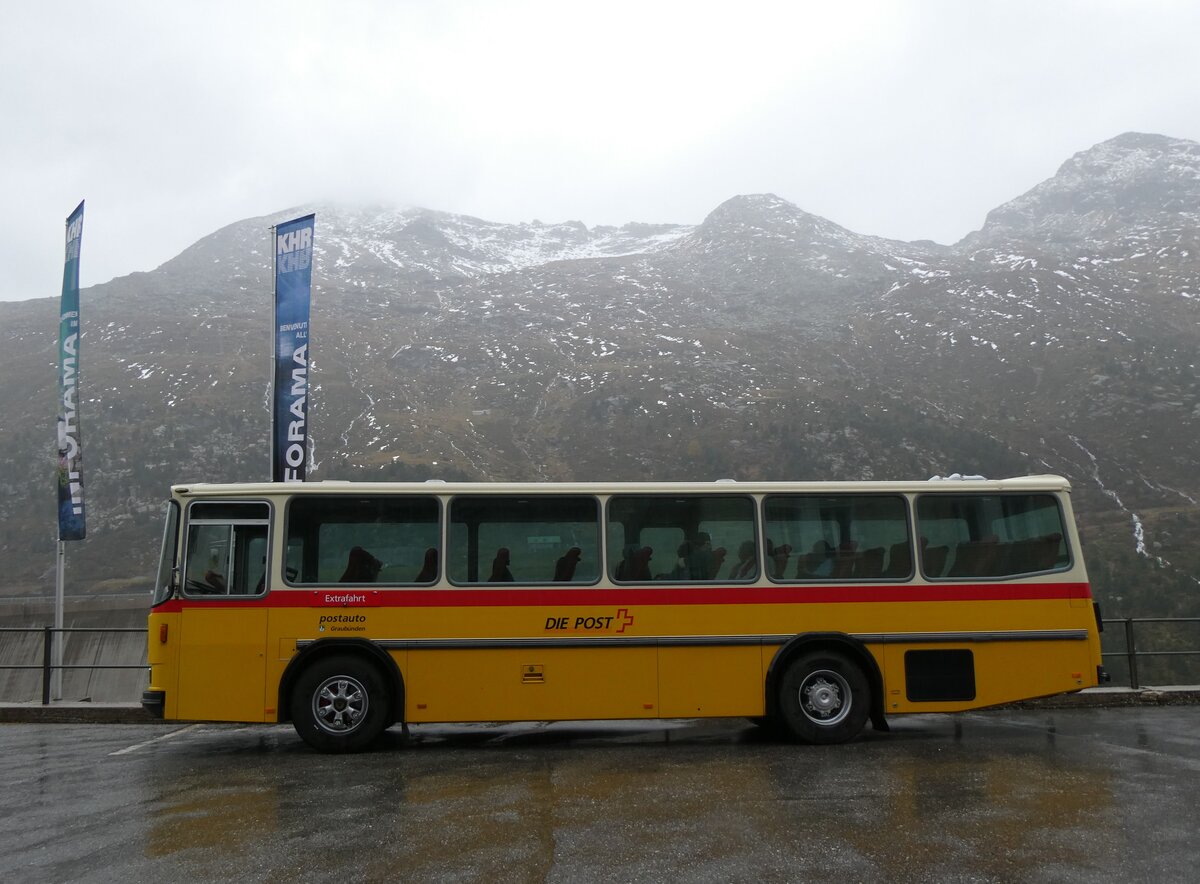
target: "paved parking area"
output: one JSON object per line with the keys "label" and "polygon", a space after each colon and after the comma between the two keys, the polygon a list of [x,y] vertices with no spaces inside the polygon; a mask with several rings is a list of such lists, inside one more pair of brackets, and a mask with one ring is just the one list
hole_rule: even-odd
{"label": "paved parking area", "polygon": [[313,755],[287,726],[0,724],[0,768],[7,791],[0,809],[0,879],[7,881],[427,881],[732,881],[1191,881],[1200,865],[1200,744],[1195,707],[1143,707],[1123,709],[1014,710],[894,719],[893,731],[832,748],[773,743],[743,721],[414,727],[409,741],[395,728],[379,751],[347,757]]}

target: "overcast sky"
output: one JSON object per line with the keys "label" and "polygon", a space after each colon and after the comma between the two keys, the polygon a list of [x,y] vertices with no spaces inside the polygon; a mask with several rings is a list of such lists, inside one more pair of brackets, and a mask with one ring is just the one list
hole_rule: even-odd
{"label": "overcast sky", "polygon": [[768,2],[504,0],[500,2],[210,2],[4,3],[0,11],[0,301],[57,296],[61,286],[64,220],[81,198],[87,200],[82,253],[83,286],[156,267],[211,231],[243,218],[321,201],[417,205],[505,222],[581,220],[589,226],[633,221],[696,223],[730,195],[768,191],[860,233],[950,243],[981,226],[988,211],[1051,176],[1070,155],[1130,129],[1200,140],[1200,71],[1195,62],[1200,2],[1174,2],[960,2]]}

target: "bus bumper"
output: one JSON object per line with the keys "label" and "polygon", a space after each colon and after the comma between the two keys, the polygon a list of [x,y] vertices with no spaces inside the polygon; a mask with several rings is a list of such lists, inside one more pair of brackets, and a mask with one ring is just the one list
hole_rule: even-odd
{"label": "bus bumper", "polygon": [[144,709],[155,718],[162,719],[164,716],[165,700],[165,692],[160,690],[145,690],[142,695],[141,704]]}

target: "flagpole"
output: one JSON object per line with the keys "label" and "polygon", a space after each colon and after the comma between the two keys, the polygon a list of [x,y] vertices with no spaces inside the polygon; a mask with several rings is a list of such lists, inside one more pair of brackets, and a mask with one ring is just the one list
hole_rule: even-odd
{"label": "flagpole", "polygon": [[278,306],[277,285],[277,266],[276,225],[270,225],[270,253],[272,257],[271,272],[272,294],[271,300],[272,308],[272,320],[269,352],[270,364],[268,378],[270,420],[269,425],[269,482],[274,482],[276,474],[276,455],[275,428],[276,415],[275,394],[275,381],[277,354],[277,310]]}
{"label": "flagpole", "polygon": [[54,620],[54,629],[51,634],[52,654],[51,697],[56,700],[61,700],[63,695],[63,649],[65,562],[65,541],[59,540],[57,544],[56,581]]}
{"label": "flagpole", "polygon": [[52,669],[50,683],[52,698],[61,701],[63,694],[65,565],[65,542],[83,540],[86,536],[85,508],[82,469],[82,439],[79,420],[80,341],[82,333],[79,298],[79,267],[84,205],[83,200],[66,219],[63,281],[59,312],[57,436],[57,507],[58,541],[56,553],[56,573],[54,626],[48,638]]}

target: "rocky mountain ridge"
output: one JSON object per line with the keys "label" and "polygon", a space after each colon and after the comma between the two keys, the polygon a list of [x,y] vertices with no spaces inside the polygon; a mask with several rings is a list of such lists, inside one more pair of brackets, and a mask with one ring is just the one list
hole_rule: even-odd
{"label": "rocky mountain ridge", "polygon": [[[1118,605],[1170,597],[1179,606],[1200,587],[1200,555],[1187,540],[1200,525],[1198,345],[1200,341],[1200,227],[1192,210],[1200,183],[1200,144],[1160,136],[1123,135],[1074,156],[1050,179],[989,214],[983,228],[952,247],[859,235],[770,194],[733,197],[696,226],[635,224],[591,230],[578,223],[507,225],[422,209],[315,206],[237,222],[206,237],[158,269],[85,289],[82,411],[91,537],[75,552],[99,590],[147,579],[156,547],[158,509],[170,482],[260,480],[267,472],[271,224],[306,211],[317,211],[313,312],[313,479],[716,479],[912,478],[955,471],[1001,475],[1053,471],[1072,478],[1094,578]],[[8,592],[38,592],[54,562],[47,414],[53,402],[55,300],[0,305],[0,414],[0,564]]]}

